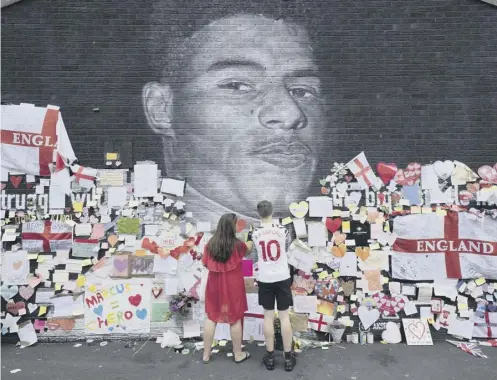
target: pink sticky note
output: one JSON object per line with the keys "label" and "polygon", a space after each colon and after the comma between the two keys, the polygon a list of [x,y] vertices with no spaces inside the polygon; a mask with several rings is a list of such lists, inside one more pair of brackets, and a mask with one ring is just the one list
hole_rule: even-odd
{"label": "pink sticky note", "polygon": [[104,236],[105,235],[104,224],[94,224],[91,236],[92,239],[102,239]]}
{"label": "pink sticky note", "polygon": [[35,320],[34,323],[34,329],[39,331],[43,331],[44,330],[46,325],[46,321],[44,320]]}
{"label": "pink sticky note", "polygon": [[253,275],[253,260],[242,260],[242,268],[243,276],[246,277],[252,277]]}

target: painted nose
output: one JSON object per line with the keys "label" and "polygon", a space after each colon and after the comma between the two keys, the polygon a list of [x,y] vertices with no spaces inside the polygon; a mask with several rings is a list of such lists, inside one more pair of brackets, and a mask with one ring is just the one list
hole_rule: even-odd
{"label": "painted nose", "polygon": [[285,94],[275,94],[272,100],[260,110],[259,116],[259,120],[262,126],[271,129],[281,129],[285,130],[296,129],[301,129],[307,127],[307,119],[297,103],[290,96],[285,90]]}

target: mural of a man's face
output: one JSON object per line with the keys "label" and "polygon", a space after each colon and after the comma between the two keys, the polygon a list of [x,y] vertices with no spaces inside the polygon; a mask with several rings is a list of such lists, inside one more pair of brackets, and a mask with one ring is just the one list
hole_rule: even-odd
{"label": "mural of a man's face", "polygon": [[325,123],[320,90],[320,84],[307,33],[300,27],[260,16],[244,16],[226,18],[210,24],[195,33],[189,41],[188,50],[189,59],[180,75],[187,77],[177,89],[164,80],[160,83],[152,82],[145,85],[143,92],[145,110],[149,124],[156,132],[164,135],[164,148],[168,175],[186,177],[190,185],[205,196],[238,212],[253,215],[258,201],[265,199],[272,201],[277,213],[293,201],[299,201],[309,196],[309,186],[315,179],[317,158],[316,145],[324,134]]}

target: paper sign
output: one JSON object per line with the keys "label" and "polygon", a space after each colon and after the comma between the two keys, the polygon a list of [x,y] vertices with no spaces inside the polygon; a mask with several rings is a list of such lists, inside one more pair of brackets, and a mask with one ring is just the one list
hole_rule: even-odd
{"label": "paper sign", "polygon": [[107,190],[107,204],[109,208],[122,208],[126,203],[127,195],[127,191],[125,187],[109,187]]}
{"label": "paper sign", "polygon": [[2,255],[2,279],[5,285],[20,285],[27,284],[27,277],[29,273],[29,263],[28,256],[26,251],[17,251],[15,252],[8,252],[4,255]]}
{"label": "paper sign", "polygon": [[[30,321],[22,325],[19,325],[18,331],[17,331],[20,343],[22,348],[30,346],[34,344],[38,341],[37,339],[37,335],[35,331],[34,326],[31,321]],[[11,331],[12,333],[12,329],[11,327]]]}
{"label": "paper sign", "polygon": [[[134,282],[123,280],[112,280],[106,281],[101,284],[95,284],[91,287],[94,291],[87,290],[85,293],[84,311],[85,317],[85,330],[86,334],[148,334],[150,331],[150,304],[151,286],[150,282]],[[105,297],[101,296],[104,294],[108,295]]]}
{"label": "paper sign", "polygon": [[158,255],[154,255],[154,263],[153,272],[156,273],[161,273],[173,275],[176,275],[178,265],[178,261],[171,256],[167,256],[166,258],[163,258]]}
{"label": "paper sign", "polygon": [[294,304],[294,311],[297,313],[316,313],[317,311],[317,297],[315,296],[296,296],[293,298]]}
{"label": "paper sign", "polygon": [[357,277],[357,257],[355,253],[356,252],[346,252],[344,256],[342,258],[340,262],[340,275],[343,276],[350,276]]}
{"label": "paper sign", "polygon": [[165,295],[170,296],[172,296],[178,294],[178,279],[174,278],[166,278],[164,281],[164,285]]}
{"label": "paper sign", "polygon": [[98,256],[99,246],[99,239],[75,239],[73,243],[72,252],[73,257],[83,258],[87,258],[94,257]]}
{"label": "paper sign", "polygon": [[120,170],[115,170],[103,169],[98,171],[99,186],[104,187],[112,186],[115,187],[120,187],[124,185],[124,180],[126,171]]}
{"label": "paper sign", "polygon": [[325,247],[327,239],[327,230],[323,222],[312,222],[308,224],[308,245],[312,247]]}
{"label": "paper sign", "polygon": [[162,180],[161,187],[161,192],[164,193],[182,197],[184,196],[185,185],[185,181],[183,180],[179,180],[171,178],[165,178]]}
{"label": "paper sign", "polygon": [[332,216],[333,212],[333,199],[327,196],[319,196],[315,197],[307,197],[307,201],[309,204],[309,217],[328,217]]}
{"label": "paper sign", "polygon": [[263,319],[249,317],[245,317],[243,323],[243,340],[248,341],[265,341],[264,334],[264,323]]}
{"label": "paper sign", "polygon": [[157,193],[158,173],[158,169],[157,164],[151,163],[143,163],[139,164],[134,164],[134,193],[135,197],[154,197]]}
{"label": "paper sign", "polygon": [[417,319],[408,319],[404,318],[402,321],[403,326],[407,344],[410,345],[433,345],[431,334],[427,320]]}
{"label": "paper sign", "polygon": [[76,297],[71,296],[60,296],[52,298],[53,309],[53,313],[52,317],[71,317],[83,314],[83,294]]}
{"label": "paper sign", "polygon": [[300,238],[308,236],[307,235],[307,230],[306,223],[304,219],[294,219],[293,222],[294,227],[296,234],[296,236]]}

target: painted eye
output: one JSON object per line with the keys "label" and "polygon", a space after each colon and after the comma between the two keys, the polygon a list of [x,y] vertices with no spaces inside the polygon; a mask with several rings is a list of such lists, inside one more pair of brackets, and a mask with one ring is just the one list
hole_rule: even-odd
{"label": "painted eye", "polygon": [[218,88],[232,91],[233,92],[248,92],[252,90],[252,87],[245,83],[238,81],[231,81],[227,82],[218,84]]}
{"label": "painted eye", "polygon": [[317,94],[315,90],[310,88],[302,87],[293,87],[289,89],[289,94],[298,99],[307,99],[316,98]]}

